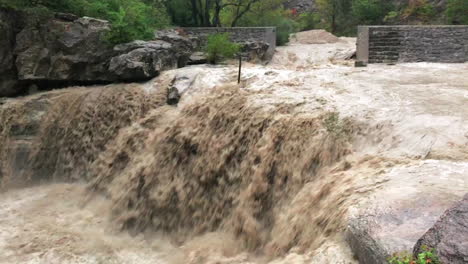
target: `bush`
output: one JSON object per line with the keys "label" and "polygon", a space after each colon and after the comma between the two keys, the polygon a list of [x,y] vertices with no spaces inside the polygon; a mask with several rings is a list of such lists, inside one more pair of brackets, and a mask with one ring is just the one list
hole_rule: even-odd
{"label": "bush", "polygon": [[320,16],[317,14],[312,12],[308,12],[306,13],[300,14],[297,20],[297,21],[299,24],[299,30],[302,31],[316,29],[320,22]]}
{"label": "bush", "polygon": [[281,46],[286,44],[289,40],[290,35],[293,33],[298,32],[299,27],[298,23],[291,19],[283,17],[280,17],[277,24],[273,26],[277,26],[277,45]]}
{"label": "bush", "polygon": [[222,33],[218,34],[210,35],[207,40],[206,50],[207,54],[207,59],[210,63],[215,64],[220,60],[224,58],[232,58],[238,53],[240,49],[239,45],[230,41],[228,33]]}
{"label": "bush", "polygon": [[422,246],[422,252],[418,255],[416,259],[410,254],[405,252],[401,253],[396,253],[388,260],[390,264],[425,264],[429,263],[434,264],[441,264],[441,263],[434,249],[429,248],[426,246]]}
{"label": "bush", "polygon": [[436,13],[435,9],[433,5],[427,2],[427,0],[417,0],[404,9],[402,13],[402,18],[405,20],[412,18],[425,22],[429,22],[431,18],[433,18],[434,17]]}
{"label": "bush", "polygon": [[386,0],[383,2],[380,0],[353,0],[352,5],[352,13],[358,24],[371,25],[378,24],[382,23],[386,15],[392,8],[391,4],[387,3]]}
{"label": "bush", "polygon": [[468,24],[468,1],[464,0],[448,0],[447,5],[446,14],[450,24]]}

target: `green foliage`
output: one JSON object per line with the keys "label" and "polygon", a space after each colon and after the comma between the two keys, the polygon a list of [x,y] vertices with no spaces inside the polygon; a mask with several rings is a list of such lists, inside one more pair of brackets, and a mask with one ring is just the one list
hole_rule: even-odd
{"label": "green foliage", "polygon": [[109,41],[114,44],[128,42],[135,39],[146,40],[153,38],[154,30],[168,25],[169,21],[164,9],[148,5],[139,0],[112,0],[102,1],[103,0],[89,4],[87,12],[90,16],[99,17],[109,20],[112,24],[112,29],[108,36]]}
{"label": "green foliage", "polygon": [[446,15],[450,24],[463,24],[468,25],[468,1],[466,0],[448,0],[447,4]]}
{"label": "green foliage", "polygon": [[434,6],[426,0],[416,0],[411,3],[402,11],[401,18],[404,20],[418,20],[424,22],[429,22],[435,15],[436,14]]}
{"label": "green foliage", "polygon": [[191,6],[189,1],[185,0],[169,0],[171,1],[167,1],[166,6],[170,17],[173,23],[180,26],[196,26],[197,21],[194,21],[191,10]]}
{"label": "green foliage", "polygon": [[406,252],[396,253],[390,258],[388,260],[390,264],[425,264],[429,263],[434,264],[441,264],[441,263],[434,249],[429,248],[426,246],[422,246],[422,252],[418,254],[417,258],[414,258],[413,255]]}
{"label": "green foliage", "polygon": [[240,49],[239,45],[230,41],[228,33],[221,33],[219,34],[215,34],[208,37],[206,46],[207,58],[210,63],[216,64],[220,59],[225,58],[232,58],[238,53]]}
{"label": "green foliage", "polygon": [[298,24],[299,22],[299,27],[300,31],[311,30],[317,28],[320,23],[320,17],[317,13],[311,12],[305,12],[307,13],[300,14],[297,20]]}
{"label": "green foliage", "polygon": [[398,19],[400,15],[400,13],[396,11],[391,11],[385,16],[383,21],[388,24],[394,24]]}
{"label": "green foliage", "polygon": [[[297,17],[289,10],[285,10],[282,6],[283,0],[262,0],[264,1],[259,1],[252,5],[250,12],[246,13],[243,17],[238,20],[237,25],[240,26],[262,26],[277,27],[277,45],[283,45],[288,42],[290,34],[294,33],[300,30],[300,23],[296,21]],[[222,15],[221,20],[223,25],[230,24],[235,14],[234,8],[226,8],[225,12]]]}
{"label": "green foliage", "polygon": [[276,26],[277,28],[277,45],[282,46],[280,45],[285,45],[289,40],[290,35],[298,31],[299,27],[298,23],[291,19],[285,18],[286,17],[282,17],[270,25],[272,26]]}
{"label": "green foliage", "polygon": [[352,13],[354,18],[357,22],[357,24],[365,25],[369,25],[382,24],[387,13],[392,11],[392,5],[388,1],[376,0],[353,0],[352,7]]}
{"label": "green foliage", "polygon": [[43,18],[45,14],[53,12],[61,12],[72,13],[81,16],[88,16],[108,20],[112,25],[112,29],[108,36],[108,40],[113,44],[121,43],[131,41],[137,39],[145,40],[153,38],[153,30],[169,25],[169,19],[166,13],[165,7],[157,2],[153,2],[140,0],[0,0],[0,5],[7,7],[23,10],[36,17]]}

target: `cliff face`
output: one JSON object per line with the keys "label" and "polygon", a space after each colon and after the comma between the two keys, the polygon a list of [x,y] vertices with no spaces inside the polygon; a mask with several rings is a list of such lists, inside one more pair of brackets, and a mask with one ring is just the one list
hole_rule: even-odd
{"label": "cliff face", "polygon": [[1,35],[0,41],[0,95],[9,96],[21,91],[23,88],[21,84],[17,82],[17,73],[15,65],[15,59],[13,52],[16,41],[15,37],[22,27],[19,22],[22,20],[19,14],[15,12],[6,12],[6,10],[0,9],[0,37]]}
{"label": "cliff face", "polygon": [[105,38],[106,34],[110,29],[110,25],[107,21],[86,17],[81,18],[70,14],[57,14],[40,22],[32,21],[24,14],[10,9],[0,9],[0,34],[7,37],[0,39],[0,74],[2,78],[0,82],[0,96],[13,96],[23,93],[31,86],[47,89],[77,84],[95,84],[111,82],[132,81],[141,81],[155,77],[163,70],[176,68],[185,64],[192,50],[192,44],[189,39],[179,37],[175,38],[166,35],[162,38],[152,41],[137,41],[123,45],[113,46],[106,42]]}

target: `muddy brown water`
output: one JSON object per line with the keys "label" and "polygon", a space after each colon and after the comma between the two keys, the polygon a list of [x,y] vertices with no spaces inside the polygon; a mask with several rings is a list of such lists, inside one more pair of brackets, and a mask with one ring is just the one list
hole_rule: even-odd
{"label": "muddy brown water", "polygon": [[[334,65],[328,62],[347,52],[347,44],[340,42],[337,47],[327,44],[317,63],[293,59],[288,69],[277,63],[265,67],[246,65],[242,85],[235,85],[235,67],[196,67],[172,71],[146,84],[112,85],[90,89],[72,88],[8,101],[1,108],[0,176],[3,188],[0,197],[0,263],[356,263],[342,239],[348,209],[359,203],[370,193],[386,184],[385,172],[394,166],[410,166],[414,159],[431,157],[464,161],[467,153],[463,131],[467,126],[465,109],[456,106],[466,104],[465,78],[453,83],[448,78],[458,70],[441,65],[403,66],[399,68],[370,68],[366,71],[348,68],[346,60]],[[194,77],[178,106],[166,106],[166,88],[176,75]],[[288,55],[319,52],[314,46],[306,50],[302,47],[284,47],[277,59]],[[444,138],[433,136],[450,126],[446,122],[430,123],[441,119],[448,110],[452,124],[458,124]],[[444,71],[447,75],[421,79],[425,67],[432,72]],[[450,92],[438,97],[433,91],[435,83]],[[17,153],[27,154],[28,159],[18,159]],[[393,81],[387,74],[402,75]],[[454,146],[449,149],[444,147],[448,142]]]}

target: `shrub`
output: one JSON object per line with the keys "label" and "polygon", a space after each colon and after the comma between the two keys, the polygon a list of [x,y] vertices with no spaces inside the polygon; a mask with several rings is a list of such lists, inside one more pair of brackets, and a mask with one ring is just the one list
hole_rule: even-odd
{"label": "shrub", "polygon": [[415,1],[402,11],[402,18],[406,20],[410,18],[416,18],[416,19],[424,22],[428,22],[430,19],[434,17],[436,13],[435,9],[433,5],[427,2],[427,0],[419,0]]}
{"label": "shrub", "polygon": [[468,1],[464,0],[448,0],[447,4],[446,15],[449,21],[449,23],[454,24],[468,24]]}
{"label": "shrub", "polygon": [[299,29],[300,31],[311,30],[317,28],[317,27],[320,22],[320,18],[318,14],[311,12],[305,12],[307,13],[300,14],[297,20],[297,21],[299,24]]}
{"label": "shrub", "polygon": [[299,31],[298,29],[299,27],[297,23],[293,20],[288,18],[282,17],[280,17],[277,24],[275,25],[277,28],[277,45],[281,46],[286,44],[289,40],[289,38],[291,34]]}
{"label": "shrub", "polygon": [[352,5],[352,13],[358,24],[381,24],[384,19],[385,15],[392,9],[392,5],[386,1],[376,0],[353,0]]}
{"label": "shrub", "polygon": [[207,58],[210,63],[216,64],[220,59],[225,58],[232,58],[238,53],[240,49],[239,45],[230,41],[228,33],[220,33],[218,34],[213,34],[208,37],[206,46]]}
{"label": "shrub", "polygon": [[416,259],[410,254],[406,252],[392,254],[394,255],[388,260],[390,264],[425,264],[429,263],[434,264],[441,264],[441,263],[434,249],[429,248],[426,246],[422,246],[422,252],[418,254],[417,258]]}

